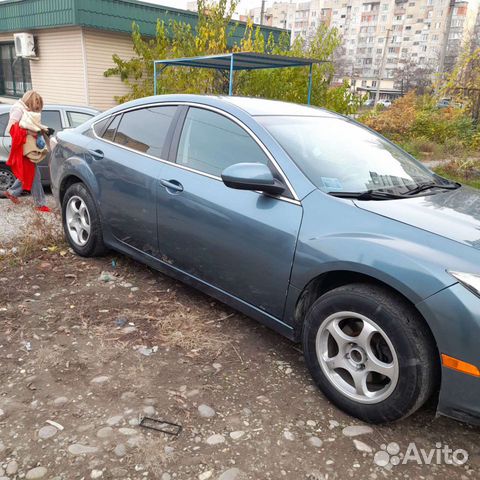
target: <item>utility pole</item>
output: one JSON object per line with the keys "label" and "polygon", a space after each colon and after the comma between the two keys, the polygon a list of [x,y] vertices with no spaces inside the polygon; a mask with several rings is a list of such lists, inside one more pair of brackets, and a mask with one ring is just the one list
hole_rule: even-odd
{"label": "utility pole", "polygon": [[377,86],[375,98],[375,105],[378,103],[380,95],[380,91],[381,81],[382,80],[385,66],[385,62],[387,53],[389,39],[390,37],[391,29],[387,29],[387,34],[385,42],[385,45],[383,53],[377,81]]}
{"label": "utility pole", "polygon": [[450,0],[449,5],[449,9],[447,14],[447,18],[445,27],[442,47],[440,56],[439,67],[438,73],[443,76],[445,68],[445,63],[446,55],[451,28],[452,20],[454,9],[456,2],[456,0]]}
{"label": "utility pole", "polygon": [[265,8],[266,0],[262,0],[261,6],[260,19],[260,25],[263,25],[264,23]]}

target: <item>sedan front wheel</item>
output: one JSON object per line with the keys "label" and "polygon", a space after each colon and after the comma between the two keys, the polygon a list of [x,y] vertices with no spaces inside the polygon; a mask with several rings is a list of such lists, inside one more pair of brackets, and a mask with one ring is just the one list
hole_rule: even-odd
{"label": "sedan front wheel", "polygon": [[380,423],[392,421],[408,416],[423,405],[433,392],[438,378],[438,354],[431,334],[423,320],[412,307],[392,292],[380,286],[367,284],[353,284],[337,288],[320,297],[313,305],[307,315],[303,333],[303,346],[307,365],[317,385],[333,403],[351,415],[371,423]]}

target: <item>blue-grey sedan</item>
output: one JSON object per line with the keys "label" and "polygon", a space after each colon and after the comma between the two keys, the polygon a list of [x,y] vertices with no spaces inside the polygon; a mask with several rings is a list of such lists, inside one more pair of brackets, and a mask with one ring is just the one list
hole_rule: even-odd
{"label": "blue-grey sedan", "polygon": [[145,98],[116,107],[73,130],[61,132],[50,163],[53,190],[61,205],[66,240],[80,256],[100,255],[106,248],[115,249],[201,290],[302,344],[306,362],[315,383],[334,404],[352,415],[370,423],[390,422],[410,415],[434,395],[439,413],[480,424],[480,193],[440,177],[385,138],[347,118],[321,109],[260,99],[176,95]]}

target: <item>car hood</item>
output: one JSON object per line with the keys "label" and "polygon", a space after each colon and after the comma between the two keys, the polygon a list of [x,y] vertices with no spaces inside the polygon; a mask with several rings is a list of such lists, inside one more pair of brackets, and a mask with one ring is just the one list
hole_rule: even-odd
{"label": "car hood", "polygon": [[433,195],[420,196],[404,199],[380,201],[365,201],[355,200],[354,203],[360,208],[433,233],[478,249],[480,250],[480,192],[472,188],[463,186],[455,190],[439,190]]}

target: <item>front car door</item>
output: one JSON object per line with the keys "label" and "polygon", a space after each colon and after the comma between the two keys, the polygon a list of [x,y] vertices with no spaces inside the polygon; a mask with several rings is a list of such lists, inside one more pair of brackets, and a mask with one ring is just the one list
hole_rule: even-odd
{"label": "front car door", "polygon": [[220,111],[204,108],[190,107],[186,112],[183,124],[180,120],[176,134],[178,142],[170,155],[170,159],[175,161],[163,168],[157,204],[159,248],[160,259],[176,268],[261,310],[278,319],[282,318],[297,238],[302,216],[302,209],[299,202],[287,197],[272,197],[258,192],[236,190],[226,187],[219,176],[225,168],[236,163],[255,162],[267,164],[275,175],[280,175],[269,153],[247,129],[234,118]]}
{"label": "front car door", "polygon": [[[63,130],[60,110],[47,108],[42,111],[42,124],[52,128],[55,130],[55,134]],[[42,183],[50,185],[50,173],[49,169],[50,155],[48,154],[44,160],[38,164],[39,169],[41,174]]]}
{"label": "front car door", "polygon": [[[9,114],[5,113],[0,115],[0,131],[2,136],[1,141],[0,158],[0,162],[6,162],[10,153],[12,142],[11,136],[5,131],[8,124]],[[60,109],[46,107],[42,112],[42,123],[50,127],[54,128],[56,133],[61,132],[63,128]],[[44,160],[38,164],[41,176],[42,183],[49,185],[50,183],[50,176],[49,167],[50,155],[48,154]]]}
{"label": "front car door", "polygon": [[157,184],[163,164],[161,159],[165,157],[169,144],[169,131],[177,109],[177,106],[146,106],[117,114],[103,126],[104,121],[98,122],[98,128],[94,128],[98,138],[89,145],[91,156],[91,166],[99,186],[99,204],[107,235],[111,235],[115,240],[148,254],[153,255],[157,253],[156,193]]}
{"label": "front car door", "polygon": [[[7,136],[6,129],[9,119],[9,114],[8,112],[0,114],[0,132],[1,136],[0,153],[0,162],[7,162],[10,151],[11,141],[11,137]],[[8,145],[10,140],[10,146]]]}

